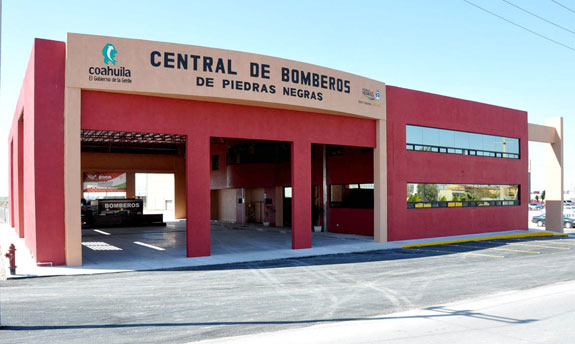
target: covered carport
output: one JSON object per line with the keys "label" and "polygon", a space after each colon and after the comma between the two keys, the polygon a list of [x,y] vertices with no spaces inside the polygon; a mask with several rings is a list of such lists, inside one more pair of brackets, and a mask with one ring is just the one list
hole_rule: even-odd
{"label": "covered carport", "polygon": [[82,131],[156,133],[185,136],[186,209],[187,213],[186,229],[187,257],[211,255],[210,204],[210,178],[211,164],[210,145],[211,137],[231,137],[241,139],[253,139],[290,142],[291,155],[292,215],[291,248],[311,248],[311,197],[311,147],[313,143],[369,147],[375,147],[375,121],[371,120],[296,111],[194,101],[103,92],[82,91],[81,96]]}
{"label": "covered carport", "polygon": [[[210,140],[214,138],[284,142],[290,153],[291,217],[291,249],[303,249],[312,247],[312,145],[336,145],[374,149],[374,235],[376,241],[387,241],[385,85],[377,81],[330,69],[283,59],[232,51],[177,44],[69,33],[66,43],[36,39],[10,135],[12,180],[10,205],[17,233],[25,239],[27,247],[38,262],[73,266],[82,265],[81,199],[83,171],[116,169],[130,172],[145,171],[163,171],[186,176],[177,180],[178,187],[180,215],[185,201],[186,257],[209,256],[212,252],[210,221]],[[185,137],[176,159],[152,153],[162,135],[166,138]],[[101,55],[105,46],[116,48],[117,60]],[[145,145],[145,153],[126,152]],[[146,135],[148,141],[137,142],[136,135]],[[124,145],[114,152],[113,140]],[[94,147],[100,136],[108,137]]]}

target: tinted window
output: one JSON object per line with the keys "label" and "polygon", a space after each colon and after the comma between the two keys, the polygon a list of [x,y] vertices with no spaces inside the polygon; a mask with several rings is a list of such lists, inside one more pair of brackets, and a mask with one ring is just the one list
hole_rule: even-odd
{"label": "tinted window", "polygon": [[426,127],[406,125],[406,149],[411,150],[452,154],[458,154],[489,157],[519,159],[519,139],[492,135],[489,135]]}
{"label": "tinted window", "polygon": [[338,184],[330,185],[330,206],[333,208],[356,208],[373,209],[374,199],[374,183],[366,183],[364,184]]}
{"label": "tinted window", "polygon": [[505,185],[493,184],[489,185],[469,184],[444,184],[422,183],[407,183],[407,198],[408,208],[426,208],[449,207],[501,206],[520,205],[519,194],[520,189],[519,185]]}

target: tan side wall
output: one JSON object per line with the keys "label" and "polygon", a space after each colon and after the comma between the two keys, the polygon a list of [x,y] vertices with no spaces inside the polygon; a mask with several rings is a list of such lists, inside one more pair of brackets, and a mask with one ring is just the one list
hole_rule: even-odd
{"label": "tan side wall", "polygon": [[236,212],[237,202],[236,197],[237,189],[224,189],[220,190],[211,190],[211,219],[226,222],[236,222]]}
{"label": "tan side wall", "polygon": [[264,192],[265,194],[264,188],[246,188],[245,191],[245,195],[246,201],[264,201]]}
{"label": "tan side wall", "polygon": [[64,164],[65,192],[65,238],[66,264],[69,266],[78,266],[82,265],[82,248],[81,243],[82,239],[81,226],[81,206],[79,200],[82,194],[81,159],[80,160],[81,145],[80,141],[81,125],[81,93],[80,89],[70,88],[65,88],[65,103],[64,120],[65,124],[64,143],[64,153],[65,157]]}
{"label": "tan side wall", "polygon": [[545,148],[546,162],[546,217],[546,229],[554,232],[563,233],[563,199],[564,195],[563,188],[564,181],[563,160],[563,117],[551,118],[546,120],[545,124],[552,129],[554,129],[554,140]]}
{"label": "tan side wall", "polygon": [[550,143],[554,143],[556,139],[556,128],[549,126],[540,125],[529,123],[528,126],[528,137],[529,141],[535,142]]}
{"label": "tan side wall", "polygon": [[174,183],[175,190],[174,199],[174,215],[176,219],[182,219],[186,218],[186,183],[185,164],[185,160],[182,158],[175,160]]}
{"label": "tan side wall", "polygon": [[224,190],[219,190],[220,196],[220,206],[219,211],[220,217],[223,221],[236,222],[236,189],[226,189]]}

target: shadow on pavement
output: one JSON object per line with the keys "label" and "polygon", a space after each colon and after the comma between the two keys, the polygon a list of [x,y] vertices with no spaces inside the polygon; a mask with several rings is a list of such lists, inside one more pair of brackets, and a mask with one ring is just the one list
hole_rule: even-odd
{"label": "shadow on pavement", "polygon": [[368,321],[406,319],[426,319],[452,317],[467,317],[510,324],[524,324],[539,321],[535,319],[518,319],[487,314],[470,310],[461,310],[449,309],[442,306],[429,307],[424,309],[426,311],[440,313],[408,316],[389,316],[362,318],[363,317],[351,318],[317,319],[303,320],[269,321],[225,321],[203,322],[165,323],[147,323],[125,324],[99,324],[42,326],[6,326],[2,327],[2,331],[28,331],[53,330],[102,329],[129,328],[156,327],[177,327],[200,326],[225,326],[248,325],[278,325],[301,324],[315,324],[335,322]]}

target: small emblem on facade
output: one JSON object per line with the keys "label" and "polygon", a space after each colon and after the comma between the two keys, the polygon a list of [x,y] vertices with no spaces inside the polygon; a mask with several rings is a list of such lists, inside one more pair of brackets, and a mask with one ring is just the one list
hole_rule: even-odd
{"label": "small emblem on facade", "polygon": [[115,57],[118,52],[116,49],[113,44],[107,43],[109,44],[106,44],[102,51],[102,53],[104,57],[104,61],[107,65],[110,62],[112,62],[114,66],[115,66],[117,62],[115,59]]}

